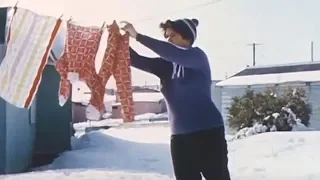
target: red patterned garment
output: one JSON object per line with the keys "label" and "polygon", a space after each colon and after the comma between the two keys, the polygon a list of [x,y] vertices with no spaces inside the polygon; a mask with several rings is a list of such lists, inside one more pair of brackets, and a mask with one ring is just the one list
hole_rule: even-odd
{"label": "red patterned garment", "polygon": [[133,106],[134,106],[132,94],[131,72],[130,65],[129,39],[129,34],[121,35],[118,25],[114,21],[113,24],[108,27],[109,35],[107,43],[107,48],[103,59],[102,64],[99,74],[100,78],[101,76],[103,86],[105,86],[111,75],[113,75],[116,81],[117,89],[120,97],[120,101],[122,110],[122,117],[124,122],[130,122],[134,121],[134,110]]}
{"label": "red patterned garment", "polygon": [[59,102],[62,107],[69,97],[71,90],[71,85],[72,83],[80,80],[85,82],[91,91],[91,98],[89,103],[88,109],[93,109],[99,113],[95,113],[94,117],[86,117],[89,119],[100,119],[101,113],[105,111],[103,100],[104,95],[105,91],[105,86],[102,85],[100,76],[96,73],[95,66],[95,60],[98,50],[103,31],[103,28],[99,27],[85,27],[73,24],[69,22],[67,24],[67,37],[65,49],[64,53],[61,58],[57,61],[56,68],[61,75],[61,79],[59,93]]}

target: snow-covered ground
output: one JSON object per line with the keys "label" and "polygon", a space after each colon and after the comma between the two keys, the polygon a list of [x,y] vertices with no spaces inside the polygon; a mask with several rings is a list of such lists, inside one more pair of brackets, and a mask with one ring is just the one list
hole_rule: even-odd
{"label": "snow-covered ground", "polygon": [[[77,137],[72,140],[74,150],[64,153],[50,165],[40,168],[41,172],[36,172],[7,176],[0,176],[0,179],[13,180],[33,180],[41,179],[52,180],[50,179],[106,180],[174,180],[169,148],[169,130],[168,125],[164,123],[162,126],[140,126],[132,128],[114,128],[107,130],[94,131],[84,134],[84,132],[78,132]],[[298,132],[274,132],[255,135],[242,139],[229,142],[229,165],[233,180],[320,180],[320,170],[318,167],[320,160],[320,146],[319,142],[320,136],[320,131],[302,131]]]}

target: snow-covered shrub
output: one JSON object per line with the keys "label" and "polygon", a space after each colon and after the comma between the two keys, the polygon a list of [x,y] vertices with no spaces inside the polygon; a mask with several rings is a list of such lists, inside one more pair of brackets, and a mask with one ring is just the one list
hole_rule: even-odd
{"label": "snow-covered shrub", "polygon": [[266,132],[273,131],[291,131],[295,125],[297,125],[298,118],[301,125],[301,122],[304,126],[308,126],[311,113],[311,105],[307,102],[306,97],[306,92],[302,89],[293,89],[289,88],[279,95],[275,94],[273,89],[268,89],[263,93],[256,93],[252,90],[247,90],[243,96],[239,97],[234,97],[232,101],[231,107],[228,109],[229,113],[228,121],[231,128],[238,130],[245,128],[251,128],[257,125],[261,125],[265,127]]}
{"label": "snow-covered shrub", "polygon": [[257,134],[263,133],[267,131],[268,127],[264,125],[260,124],[256,124],[252,127],[246,127],[241,129],[237,132],[233,138],[234,139],[241,139],[245,137],[251,136]]}
{"label": "snow-covered shrub", "polygon": [[303,124],[302,124],[300,119],[296,118],[296,115],[292,112],[290,108],[284,107],[283,106],[282,111],[286,113],[286,118],[283,118],[280,113],[274,113],[271,117],[269,116],[263,120],[268,121],[272,117],[273,121],[272,125],[268,126],[260,123],[256,123],[254,126],[250,127],[245,127],[239,130],[230,140],[242,139],[243,138],[254,135],[266,132],[271,132],[288,130],[295,131],[311,131],[315,129],[313,129],[308,127]]}

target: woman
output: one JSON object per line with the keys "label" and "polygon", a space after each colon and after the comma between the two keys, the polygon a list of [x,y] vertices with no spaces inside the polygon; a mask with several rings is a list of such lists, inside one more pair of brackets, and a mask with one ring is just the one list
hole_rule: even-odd
{"label": "woman", "polygon": [[229,170],[228,169],[227,144],[225,138],[225,132],[223,118],[213,102],[211,98],[211,72],[207,55],[200,48],[192,46],[197,36],[197,30],[198,20],[194,19],[181,19],[174,21],[167,20],[165,23],[160,23],[160,28],[164,31],[164,35],[169,42],[160,41],[137,32],[131,23],[125,22],[125,26],[122,29],[131,35],[130,36],[159,55],[159,58],[150,58],[141,56],[130,47],[132,66],[139,69],[153,74],[159,77],[161,81],[161,90],[167,102],[171,132],[171,152],[175,175],[177,180],[201,180],[201,174],[208,180],[230,180]]}

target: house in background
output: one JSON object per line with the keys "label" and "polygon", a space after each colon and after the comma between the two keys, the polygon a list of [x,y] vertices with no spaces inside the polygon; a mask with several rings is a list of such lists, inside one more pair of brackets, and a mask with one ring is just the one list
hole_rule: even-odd
{"label": "house in background", "polygon": [[[151,90],[149,91],[143,90],[139,92],[135,91],[133,93],[134,107],[135,115],[139,115],[147,113],[153,113],[157,114],[166,112],[167,111],[166,106],[163,95],[158,91]],[[117,94],[116,98],[116,102],[112,105],[112,114],[111,118],[121,118],[121,105],[119,101],[119,97]]]}
{"label": "house in background", "polygon": [[[167,111],[165,101],[163,96],[158,89],[160,87],[156,86],[133,86],[133,94],[135,114],[139,115],[147,113],[156,113],[154,114],[162,113]],[[87,122],[86,115],[86,108],[89,102],[91,96],[91,92],[82,84],[84,83],[80,83],[73,86],[72,105],[73,118],[72,123]],[[106,93],[104,99],[106,109],[106,113],[110,113],[112,115],[108,118],[116,118],[114,119],[122,118],[121,111],[121,105],[119,101],[119,96],[115,94],[117,94],[115,89],[106,89]]]}
{"label": "house in background", "polygon": [[[86,114],[86,108],[89,103],[90,97],[91,97],[91,93],[88,89],[83,86],[83,83],[78,83],[72,86],[72,92],[73,92],[71,100],[72,100],[72,112],[73,116],[72,123],[86,122],[87,121]],[[116,97],[113,89],[106,89],[106,93],[104,97],[104,102],[107,114],[112,112],[112,104],[116,101]]]}
{"label": "house in background", "polygon": [[247,89],[251,89],[257,92],[264,92],[268,88],[273,87],[278,93],[289,87],[296,88],[303,88],[307,91],[308,99],[312,106],[312,115],[310,120],[310,124],[312,128],[320,129],[320,62],[305,62],[307,63],[291,64],[268,66],[262,66],[248,67],[229,78],[223,81],[217,83],[215,89],[219,89],[220,93],[221,101],[220,109],[225,120],[227,123],[228,112],[227,108],[231,107],[232,97],[238,96],[242,96]]}
{"label": "house in background", "polygon": [[[4,100],[0,98],[0,174],[7,174],[24,172],[33,166],[43,165],[50,162],[61,153],[70,149],[71,145],[70,136],[71,132],[70,123],[72,118],[71,103],[68,102],[61,108],[58,101],[58,92],[60,80],[60,75],[55,69],[52,57],[63,53],[58,51],[54,46],[48,61],[52,61],[45,67],[37,93],[30,109],[18,108],[8,103]],[[59,34],[54,45],[58,44],[58,47],[63,50],[64,34]],[[5,42],[0,42],[0,64],[5,54]],[[10,13],[12,13],[9,8],[8,16],[1,14],[0,17],[1,22],[5,17],[8,23],[10,17]],[[8,26],[6,26],[5,32],[7,35]]]}

